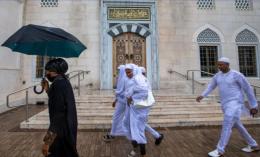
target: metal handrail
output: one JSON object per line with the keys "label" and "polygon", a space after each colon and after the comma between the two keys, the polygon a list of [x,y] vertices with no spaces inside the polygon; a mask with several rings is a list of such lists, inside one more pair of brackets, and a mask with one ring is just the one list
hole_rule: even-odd
{"label": "metal handrail", "polygon": [[[194,72],[199,72],[204,73],[209,75],[214,76],[215,74],[200,70],[187,70],[187,80],[189,80],[189,72],[192,72],[192,94],[194,94],[195,87],[194,83],[195,81],[194,76]],[[253,86],[254,93],[256,96],[256,89],[259,88],[260,90],[260,86],[252,85],[251,83],[252,88]],[[197,82],[199,83],[200,82],[196,81]],[[202,84],[202,83],[199,84],[203,85]]]}
{"label": "metal handrail", "polygon": [[84,75],[82,75],[84,80],[85,76],[84,74],[86,73],[87,74],[91,71],[79,71],[78,73],[70,77],[69,78],[70,81],[71,79],[78,76],[78,96],[80,96],[80,83],[81,79],[80,81],[80,75],[82,74]]}
{"label": "metal handrail", "polygon": [[[6,101],[8,109],[9,108],[15,108],[10,106],[9,105],[9,97],[14,94],[24,91],[26,91],[26,99],[25,97],[26,105],[25,103],[26,107],[26,122],[28,122],[29,116],[29,103],[28,96],[29,98],[28,89],[29,89],[34,87],[38,85],[40,85],[40,83],[39,83],[37,84],[36,84],[32,86],[30,86],[26,88],[19,90],[18,90],[7,95]],[[77,74],[76,74],[71,77],[69,77],[69,80],[77,76],[78,76],[78,97],[80,94],[80,75],[83,74],[83,80],[84,78],[84,73],[88,74],[91,71],[78,70],[74,70],[76,71],[72,71],[67,74],[68,77],[71,73],[73,73],[77,72]]]}
{"label": "metal handrail", "polygon": [[255,96],[256,96],[257,93],[256,92],[257,87],[259,90],[260,88],[260,86],[252,85],[251,85],[253,88]]}
{"label": "metal handrail", "polygon": [[[28,89],[33,88],[36,86],[40,85],[42,83],[37,83],[37,84],[21,89],[13,92],[7,95],[6,100],[6,104],[8,108],[14,108],[10,106],[9,105],[9,97],[12,95],[19,93],[23,91],[27,91],[26,94],[26,101],[28,101]],[[78,70],[74,70],[76,71],[72,71],[65,75],[71,75],[69,74],[77,72],[77,74],[76,74],[69,78],[69,79],[73,78],[77,76],[80,78],[80,75],[83,74],[83,79],[84,77],[84,73],[88,73],[87,74],[91,71]],[[79,80],[78,84],[80,85],[80,79],[77,80]],[[78,94],[80,94],[79,92]]]}
{"label": "metal handrail", "polygon": [[[204,71],[200,70],[187,70],[187,80],[189,80],[189,73],[192,72],[192,79],[191,77],[192,81],[192,94],[196,93],[195,92],[195,82],[194,84],[195,80],[194,77],[194,72],[199,72],[204,73],[209,75],[214,76],[214,74]],[[196,82],[197,82],[202,85],[204,85],[204,84],[197,81]]]}
{"label": "metal handrail", "polygon": [[187,77],[183,74],[174,70],[171,69],[167,71],[169,72],[167,73],[171,74],[175,73],[179,75],[184,78],[185,78]]}
{"label": "metal handrail", "polygon": [[215,74],[204,71],[200,70],[187,70],[187,80],[189,79],[188,75],[189,77],[189,72],[197,72],[195,71],[200,72],[201,72],[205,74],[207,74],[212,76],[216,75]]}

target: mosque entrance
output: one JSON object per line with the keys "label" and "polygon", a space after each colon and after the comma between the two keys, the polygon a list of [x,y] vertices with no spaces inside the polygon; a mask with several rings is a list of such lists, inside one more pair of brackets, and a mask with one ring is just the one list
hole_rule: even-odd
{"label": "mosque entrance", "polygon": [[142,66],[146,68],[146,39],[143,37],[135,33],[131,33],[127,32],[128,33],[123,33],[118,35],[113,38],[113,86],[115,86],[117,74],[117,67],[122,64],[133,63],[139,66]]}

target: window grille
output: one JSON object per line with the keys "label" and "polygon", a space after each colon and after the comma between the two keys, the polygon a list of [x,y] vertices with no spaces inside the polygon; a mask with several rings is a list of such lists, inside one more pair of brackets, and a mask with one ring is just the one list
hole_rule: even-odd
{"label": "window grille", "polygon": [[255,46],[238,46],[239,63],[240,72],[242,73],[246,76],[251,77],[255,77],[257,76],[256,59],[256,51]]}
{"label": "window grille", "polygon": [[[217,63],[218,55],[218,50],[217,46],[200,46],[200,59],[201,71],[205,71],[206,72],[215,74],[218,71],[216,63]],[[201,72],[201,76],[204,77],[211,77],[211,75]]]}
{"label": "window grille", "polygon": [[236,9],[241,10],[250,10],[254,7],[253,6],[252,0],[235,0],[235,5]]}
{"label": "window grille", "polygon": [[197,3],[197,8],[200,9],[214,9],[215,7],[215,0],[198,0]]}
{"label": "window grille", "polygon": [[41,0],[41,7],[58,7],[58,0]]}

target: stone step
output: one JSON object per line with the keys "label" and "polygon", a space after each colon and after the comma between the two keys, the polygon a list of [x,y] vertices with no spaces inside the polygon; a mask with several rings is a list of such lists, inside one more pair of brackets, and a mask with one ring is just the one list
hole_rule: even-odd
{"label": "stone step", "polygon": [[[180,111],[155,111],[151,110],[149,114],[149,117],[154,118],[163,118],[167,117],[176,118],[181,118],[200,117],[204,117],[217,116],[221,116],[222,114],[223,113],[219,110],[213,110],[207,111],[201,110],[193,111],[195,110],[188,111],[184,110]],[[113,114],[113,112],[112,111],[108,112],[96,112],[88,111],[84,112],[80,111],[76,114],[78,114],[78,119],[111,119]],[[44,111],[39,114],[31,118],[34,119],[48,119],[48,112],[46,111]]]}
{"label": "stone step", "polygon": [[[188,95],[184,96],[180,95],[181,96],[164,95],[154,95],[154,98],[157,99],[196,99],[197,95]],[[113,99],[116,97],[113,95],[109,96],[82,96],[76,98],[78,99]]]}
{"label": "stone step", "polygon": [[[197,95],[189,94],[183,95],[183,94],[181,95],[171,94],[170,90],[169,92],[161,93],[155,93],[153,90],[153,94],[155,98],[157,97],[161,97],[161,98],[165,97],[178,98],[196,98]],[[97,95],[99,94],[95,95],[82,95],[78,98],[91,98],[89,99],[94,98],[114,98],[115,94],[114,96],[114,93],[112,93],[108,95]]]}
{"label": "stone step", "polygon": [[[185,100],[181,99],[158,99],[160,100],[155,100],[156,103],[170,102],[175,103],[192,103],[190,102],[194,103],[196,102],[195,99],[189,99]],[[83,99],[85,100],[80,99],[82,100],[76,100],[76,103],[111,103],[115,100],[114,99],[108,100],[104,99],[96,100],[89,100]],[[200,102],[203,103],[208,103],[212,101],[202,101],[204,102]]]}
{"label": "stone step", "polygon": [[[153,127],[166,127],[185,126],[202,126],[217,125],[221,125],[223,118],[221,117],[209,117],[205,118],[194,118],[185,120],[183,119],[149,119],[149,124]],[[86,120],[79,120],[78,123],[78,128],[81,129],[110,129],[111,127],[111,119],[109,120],[92,120],[94,121]],[[20,125],[21,128],[36,129],[47,129],[49,125],[49,121],[43,120],[30,120],[29,123],[23,121]],[[243,125],[244,124],[260,124],[260,117],[256,118],[242,118]]]}
{"label": "stone step", "polygon": [[[154,127],[163,127],[186,126],[215,125],[220,125],[223,117],[220,105],[215,97],[211,96],[202,100],[201,104],[195,101],[197,95],[176,93],[176,90],[170,90],[157,90],[153,91],[155,97],[156,103],[151,109],[149,116],[149,124]],[[103,91],[84,91],[76,100],[77,109],[78,117],[78,129],[107,129],[111,127],[112,117],[114,110],[111,103],[115,100],[113,90]],[[29,119],[29,122],[22,122],[20,125],[21,128],[25,128],[44,129],[48,128],[49,124],[48,109],[34,116]],[[259,123],[260,119],[246,119],[245,122],[250,124]]]}
{"label": "stone step", "polygon": [[[204,102],[198,103],[195,101],[163,101],[165,102],[161,101],[156,101],[154,106],[165,105],[195,105],[193,106],[201,105],[218,104],[217,102]],[[93,105],[98,106],[102,105],[105,106],[107,105],[110,106],[112,105],[112,100],[111,102],[109,101],[110,102],[104,101],[106,102],[98,101],[91,102],[87,101],[77,101],[76,104],[78,106],[82,106],[86,105],[89,106]]]}
{"label": "stone step", "polygon": [[[187,102],[185,101],[189,102],[193,101],[194,103],[196,100],[196,98],[195,97],[191,98],[182,98],[166,97],[158,97],[160,98],[155,97],[155,101],[158,102],[170,101],[183,102],[181,101]],[[106,98],[100,97],[102,98],[76,98],[76,102],[112,102],[116,99],[114,97],[112,98]],[[205,98],[202,102],[212,101],[212,99],[210,99]]]}
{"label": "stone step", "polygon": [[[159,112],[168,111],[172,112],[175,111],[184,111],[188,112],[191,111],[202,111],[200,110],[207,111],[216,110],[220,110],[220,106],[205,106],[201,107],[193,106],[186,106],[185,108],[180,106],[173,106],[167,105],[169,106],[156,106],[152,107],[151,112],[155,111]],[[81,106],[77,107],[77,109],[78,114],[80,112],[114,112],[114,108],[110,107],[112,106],[108,106],[102,107],[104,106],[94,107]]]}
{"label": "stone step", "polygon": [[[156,110],[160,111],[169,110],[173,111],[178,110],[188,110],[186,111],[193,110],[220,110],[220,108],[221,108],[219,104],[211,105],[212,104],[206,105],[172,105],[173,104],[167,105],[168,104],[164,105],[156,105],[152,106],[151,111]],[[81,105],[77,106],[77,110],[80,111],[80,110],[87,111],[101,111],[102,113],[102,110],[107,111],[114,111],[115,107],[114,109],[110,104],[108,105],[100,105],[96,106],[94,105],[90,106],[86,105]]]}

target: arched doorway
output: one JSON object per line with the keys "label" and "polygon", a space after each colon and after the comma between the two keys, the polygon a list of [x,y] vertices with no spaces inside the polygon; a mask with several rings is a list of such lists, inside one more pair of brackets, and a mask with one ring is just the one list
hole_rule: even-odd
{"label": "arched doorway", "polygon": [[146,43],[145,38],[135,33],[127,32],[128,33],[123,33],[118,35],[118,36],[113,37],[113,86],[115,85],[117,74],[117,67],[122,64],[133,63],[139,66],[142,66],[146,68],[146,47],[145,43]]}

